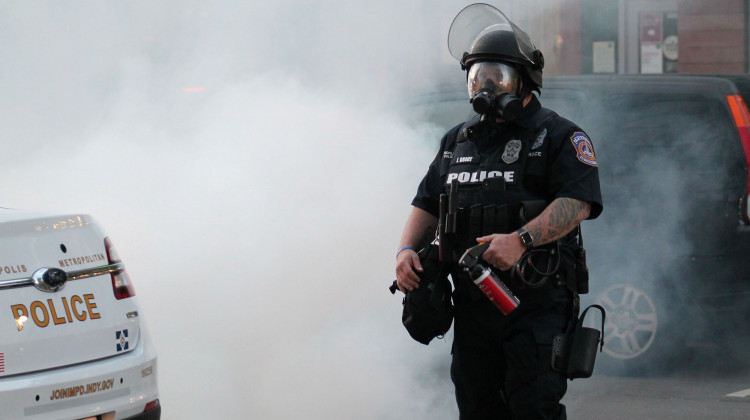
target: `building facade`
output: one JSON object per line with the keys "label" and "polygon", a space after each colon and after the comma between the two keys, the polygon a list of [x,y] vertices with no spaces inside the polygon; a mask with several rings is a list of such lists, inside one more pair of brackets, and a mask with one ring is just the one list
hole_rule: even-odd
{"label": "building facade", "polygon": [[[545,74],[640,73],[748,73],[748,0],[532,0],[527,2],[522,15],[529,33],[547,58]],[[545,10],[542,15],[534,14],[533,10]]]}

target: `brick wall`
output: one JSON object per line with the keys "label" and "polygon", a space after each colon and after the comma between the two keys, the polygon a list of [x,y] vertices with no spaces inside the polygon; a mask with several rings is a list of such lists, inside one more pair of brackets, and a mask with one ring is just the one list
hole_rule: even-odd
{"label": "brick wall", "polygon": [[678,6],[678,23],[679,47],[678,71],[682,73],[742,73],[746,71],[745,24],[745,0],[681,0]]}
{"label": "brick wall", "polygon": [[514,22],[527,31],[535,45],[543,52],[545,59],[544,75],[565,74],[577,74],[581,72],[581,0],[525,0],[520,2],[516,9],[524,18]]}
{"label": "brick wall", "polygon": [[582,56],[581,39],[581,5],[580,0],[568,0],[562,4],[560,11],[560,19],[561,23],[560,28],[561,38],[563,42],[560,49],[559,74],[579,74],[581,71],[581,60]]}

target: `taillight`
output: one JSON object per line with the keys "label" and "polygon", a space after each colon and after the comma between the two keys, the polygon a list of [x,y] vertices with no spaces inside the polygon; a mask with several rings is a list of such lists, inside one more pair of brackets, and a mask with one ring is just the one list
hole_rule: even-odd
{"label": "taillight", "polygon": [[726,96],[730,108],[737,128],[739,132],[746,160],[746,166],[748,174],[748,178],[746,182],[746,191],[742,201],[742,215],[745,223],[750,223],[750,209],[748,206],[748,199],[750,199],[750,113],[747,108],[742,97],[739,94]]}
{"label": "taillight", "polygon": [[109,264],[112,265],[119,263],[121,267],[111,272],[111,280],[114,294],[117,300],[119,300],[131,297],[135,295],[134,289],[127,272],[117,252],[110,239],[107,236],[104,240],[105,248]]}
{"label": "taillight", "polygon": [[160,406],[160,403],[158,399],[156,399],[146,404],[146,405],[143,412],[145,412],[144,413],[152,410]]}

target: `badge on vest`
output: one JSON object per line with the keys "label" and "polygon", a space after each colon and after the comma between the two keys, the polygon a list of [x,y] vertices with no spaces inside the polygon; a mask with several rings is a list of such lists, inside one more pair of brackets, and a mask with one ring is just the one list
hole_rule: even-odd
{"label": "badge on vest", "polygon": [[510,164],[518,160],[520,153],[522,149],[522,144],[521,140],[514,139],[507,142],[503,153],[501,158],[506,164]]}
{"label": "badge on vest", "polygon": [[592,143],[585,133],[581,132],[574,132],[570,139],[576,150],[578,159],[585,164],[595,167],[598,167]]}

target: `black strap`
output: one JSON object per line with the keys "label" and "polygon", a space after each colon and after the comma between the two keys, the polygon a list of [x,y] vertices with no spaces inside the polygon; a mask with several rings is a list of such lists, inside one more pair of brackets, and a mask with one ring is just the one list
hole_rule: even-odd
{"label": "black strap", "polygon": [[474,129],[475,126],[479,124],[482,120],[482,115],[478,114],[473,117],[465,122],[463,124],[457,132],[456,139],[456,143],[460,143],[460,142],[468,140],[469,137]]}
{"label": "black strap", "polygon": [[600,340],[600,353],[603,349],[604,341],[604,326],[606,315],[606,313],[603,307],[597,304],[593,304],[584,309],[584,310],[581,314],[578,320],[577,325],[577,329],[581,329],[587,311],[593,307],[599,310],[601,314],[601,319]]}

